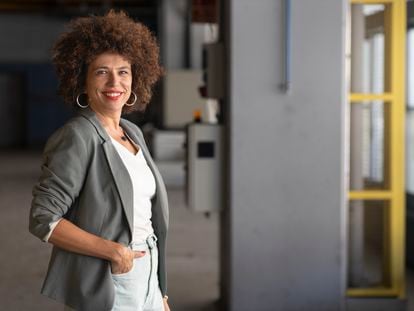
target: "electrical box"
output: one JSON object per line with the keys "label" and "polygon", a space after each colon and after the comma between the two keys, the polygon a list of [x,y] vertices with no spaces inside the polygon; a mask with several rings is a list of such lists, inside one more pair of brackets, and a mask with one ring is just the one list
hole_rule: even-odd
{"label": "electrical box", "polygon": [[202,77],[203,73],[202,70],[169,70],[164,77],[163,84],[163,126],[169,129],[183,129],[187,124],[193,120],[192,112],[196,109],[201,109],[205,104],[206,100],[200,96],[198,89],[203,83]]}
{"label": "electrical box", "polygon": [[195,211],[208,213],[218,211],[221,209],[223,193],[223,185],[222,176],[223,150],[222,146],[223,132],[222,126],[214,124],[193,123],[188,125],[187,130],[187,173],[186,177],[187,189],[187,204],[189,208]]}

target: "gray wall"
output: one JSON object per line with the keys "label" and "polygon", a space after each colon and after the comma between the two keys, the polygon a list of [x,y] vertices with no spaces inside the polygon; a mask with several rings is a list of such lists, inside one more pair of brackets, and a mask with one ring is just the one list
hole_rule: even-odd
{"label": "gray wall", "polygon": [[345,99],[344,64],[345,0],[292,0],[292,90],[286,95],[280,92],[278,86],[282,79],[282,1],[266,0],[231,0],[226,16],[229,20],[227,35],[229,74],[228,114],[229,160],[229,187],[228,210],[224,212],[224,235],[228,253],[223,255],[223,276],[230,279],[224,283],[224,298],[230,310],[333,311],[342,309],[345,291],[345,222],[346,218],[344,174],[345,160]]}
{"label": "gray wall", "polygon": [[0,17],[0,36],[5,39],[0,41],[0,62],[10,62],[14,63],[25,62],[50,62],[50,48],[57,37],[63,30],[64,20],[60,19],[55,19],[49,16],[22,14],[8,15],[2,14]]}

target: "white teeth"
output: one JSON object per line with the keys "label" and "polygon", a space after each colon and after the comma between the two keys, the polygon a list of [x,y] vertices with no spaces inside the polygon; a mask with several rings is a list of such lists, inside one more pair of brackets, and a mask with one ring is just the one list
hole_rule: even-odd
{"label": "white teeth", "polygon": [[112,97],[116,97],[122,94],[120,93],[105,93],[106,96]]}

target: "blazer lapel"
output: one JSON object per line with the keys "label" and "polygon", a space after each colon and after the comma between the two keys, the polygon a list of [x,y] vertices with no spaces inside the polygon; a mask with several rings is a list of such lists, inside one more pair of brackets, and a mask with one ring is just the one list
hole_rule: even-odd
{"label": "blazer lapel", "polygon": [[90,109],[88,108],[80,111],[80,114],[86,118],[92,123],[103,140],[102,146],[116,186],[119,195],[121,200],[123,209],[126,216],[131,235],[132,238],[133,228],[133,191],[132,182],[129,174],[123,162],[111,141],[109,136],[98,120],[95,113]]}
{"label": "blazer lapel", "polygon": [[125,214],[127,219],[130,231],[132,237],[133,227],[133,191],[132,182],[129,174],[123,162],[111,141],[105,141],[102,145],[106,157],[110,168],[120,197]]}

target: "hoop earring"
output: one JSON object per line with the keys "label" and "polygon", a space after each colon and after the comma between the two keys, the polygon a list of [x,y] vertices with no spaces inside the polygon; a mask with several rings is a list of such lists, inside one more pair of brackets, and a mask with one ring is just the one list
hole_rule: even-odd
{"label": "hoop earring", "polygon": [[134,101],[130,104],[125,103],[126,106],[130,107],[134,105],[136,103],[137,99],[137,96],[132,90],[131,93],[134,97]]}
{"label": "hoop earring", "polygon": [[77,105],[81,108],[85,109],[85,108],[89,107],[89,104],[85,105],[80,104],[79,99],[79,97],[83,94],[87,94],[85,93],[80,93],[76,98]]}

